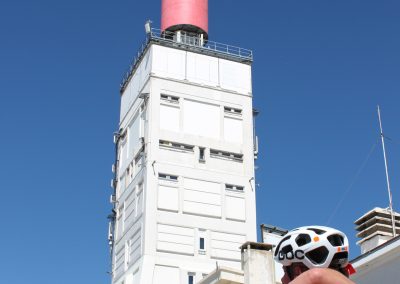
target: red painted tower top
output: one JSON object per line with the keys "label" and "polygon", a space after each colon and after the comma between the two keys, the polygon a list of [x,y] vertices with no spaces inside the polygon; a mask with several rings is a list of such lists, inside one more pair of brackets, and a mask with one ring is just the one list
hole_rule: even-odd
{"label": "red painted tower top", "polygon": [[208,0],[162,0],[161,27],[162,31],[169,31],[173,32],[179,30],[201,34],[205,34],[204,35],[206,39],[208,36]]}

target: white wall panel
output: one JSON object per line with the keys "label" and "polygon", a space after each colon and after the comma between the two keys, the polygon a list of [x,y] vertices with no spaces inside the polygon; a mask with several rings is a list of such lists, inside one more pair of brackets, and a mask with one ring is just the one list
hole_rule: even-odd
{"label": "white wall panel", "polygon": [[124,172],[125,171],[128,164],[127,156],[128,150],[127,139],[125,138],[122,142],[121,140],[120,153],[120,173]]}
{"label": "white wall panel", "polygon": [[133,235],[131,238],[130,258],[131,264],[134,264],[140,258],[142,249],[141,244],[141,227],[139,227],[136,232],[135,231]]}
{"label": "white wall panel", "polygon": [[180,79],[182,80],[185,79],[186,52],[184,51],[153,45],[153,62],[152,60],[153,67],[152,71],[157,75],[169,78]]}
{"label": "white wall panel", "polygon": [[211,232],[211,236],[212,240],[218,240],[227,241],[235,243],[239,243],[241,245],[246,241],[246,237],[243,235],[234,234],[221,232]]}
{"label": "white wall panel", "polygon": [[220,194],[221,192],[221,187],[219,183],[217,183],[206,181],[198,180],[196,179],[184,178],[184,187],[187,189],[197,190],[201,189],[201,191],[212,193]]}
{"label": "white wall panel", "polygon": [[229,142],[241,144],[243,143],[243,124],[241,119],[237,119],[229,117],[224,117],[224,140]]}
{"label": "white wall panel", "polygon": [[248,65],[236,62],[220,59],[219,64],[220,83],[221,87],[227,89],[234,90],[238,92],[247,94],[251,92],[251,67]]}
{"label": "white wall panel", "polygon": [[187,79],[193,82],[201,83],[213,86],[218,86],[218,59],[214,57],[207,56],[189,52],[187,54]]}
{"label": "white wall panel", "polygon": [[184,200],[183,208],[183,212],[193,214],[206,216],[217,217],[221,217],[222,213],[221,210],[221,206],[214,205],[202,203],[195,201]]}
{"label": "white wall panel", "polygon": [[163,129],[176,132],[179,132],[180,128],[180,108],[175,106],[170,106],[161,104],[160,107],[160,128]]}
{"label": "white wall panel", "polygon": [[146,55],[142,60],[142,62],[139,67],[140,69],[140,87],[143,87],[147,79],[152,67],[152,50],[150,49],[148,53]]}
{"label": "white wall panel", "polygon": [[246,241],[245,235],[236,235],[227,233],[215,232],[211,232],[211,256],[214,258],[231,259],[236,260],[240,260],[241,256],[239,247]]}
{"label": "white wall panel", "polygon": [[132,160],[133,159],[133,155],[140,149],[141,145],[139,138],[140,136],[140,130],[141,118],[139,113],[137,113],[137,115],[133,118],[128,127],[128,161]]}
{"label": "white wall panel", "polygon": [[245,200],[244,198],[230,196],[226,196],[226,218],[230,219],[239,220],[244,220],[246,219]]}
{"label": "white wall panel", "polygon": [[154,273],[153,280],[152,284],[165,284],[167,283],[176,284],[180,283],[180,277],[179,268],[175,267],[171,267],[156,265],[154,269]]}
{"label": "white wall panel", "polygon": [[136,204],[135,203],[135,192],[132,192],[128,197],[125,202],[125,212],[124,216],[125,220],[125,228],[130,228],[131,226],[135,221],[136,220],[135,215]]}
{"label": "white wall panel", "polygon": [[217,217],[222,217],[221,200],[221,189],[220,184],[216,183],[192,179],[184,178],[184,198],[183,211],[187,213]]}
{"label": "white wall panel", "polygon": [[134,282],[133,275],[131,274],[127,274],[129,275],[126,275],[125,279],[124,284],[134,284],[133,280]]}
{"label": "white wall panel", "polygon": [[135,284],[140,284],[140,277],[139,270],[137,270],[132,274],[133,278],[132,283]]}
{"label": "white wall panel", "polygon": [[212,138],[217,139],[220,137],[220,107],[215,105],[193,101],[185,100],[184,103],[184,116],[183,120],[184,130],[185,133],[200,136]]}
{"label": "white wall panel", "polygon": [[144,199],[143,200],[144,190],[140,190],[142,191],[138,192],[137,199],[137,215],[139,215],[143,212],[143,208],[144,204],[143,205]]}
{"label": "white wall panel", "polygon": [[159,232],[158,235],[158,241],[160,242],[164,242],[175,243],[183,245],[193,246],[193,237],[189,236],[174,234],[167,233],[163,233]]}
{"label": "white wall panel", "polygon": [[151,66],[151,56],[148,52],[143,59],[142,63],[146,63],[140,65],[130,80],[123,93],[121,99],[121,108],[120,119],[124,118],[135,101],[140,91],[143,87],[149,75]]}
{"label": "white wall panel", "polygon": [[175,234],[188,236],[193,237],[194,237],[194,229],[171,225],[158,224],[158,232],[165,233]]}
{"label": "white wall panel", "polygon": [[125,263],[124,265],[125,257],[125,250],[124,245],[121,245],[117,252],[116,251],[115,266],[115,276],[117,277],[123,273],[125,269]]}
{"label": "white wall panel", "polygon": [[194,253],[194,229],[175,226],[166,225],[158,224],[157,243],[157,250],[162,251],[166,251],[174,253],[182,254],[186,254],[193,255]]}
{"label": "white wall panel", "polygon": [[178,188],[170,187],[159,185],[158,190],[158,208],[161,209],[169,210],[174,211],[178,211],[179,209],[179,197]]}
{"label": "white wall panel", "polygon": [[209,193],[201,191],[195,190],[190,190],[186,189],[184,195],[185,193],[185,198],[184,196],[185,201],[189,201],[207,204],[220,206],[221,204],[221,195],[219,194]]}

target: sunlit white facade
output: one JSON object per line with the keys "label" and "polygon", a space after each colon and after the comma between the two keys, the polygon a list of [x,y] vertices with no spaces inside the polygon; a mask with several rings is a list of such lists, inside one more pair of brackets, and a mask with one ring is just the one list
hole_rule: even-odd
{"label": "sunlit white facade", "polygon": [[251,70],[251,61],[245,61],[216,52],[203,54],[199,48],[158,43],[150,40],[122,89],[121,100],[120,130],[117,136],[117,155],[114,204],[115,212],[115,227],[111,228],[112,258],[112,283],[119,284],[190,284],[198,282],[218,265],[240,269],[240,246],[247,241],[256,241],[256,221],[254,167],[254,145]]}

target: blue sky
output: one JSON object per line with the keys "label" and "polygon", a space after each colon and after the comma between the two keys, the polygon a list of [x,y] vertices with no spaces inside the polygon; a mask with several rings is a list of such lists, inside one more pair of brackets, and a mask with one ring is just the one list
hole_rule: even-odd
{"label": "blue sky", "polygon": [[[0,9],[0,168],[2,205],[0,211],[2,222],[0,239],[3,246],[0,258],[0,282],[9,284],[20,283],[109,283],[108,249],[106,240],[109,188],[114,151],[111,134],[118,128],[120,80],[144,37],[143,23],[149,18],[153,20],[155,28],[160,24],[160,1],[75,1],[32,1],[4,0]],[[350,236],[353,257],[358,255],[353,221],[375,206],[387,207],[388,203],[382,154],[378,138],[376,104],[381,104],[385,134],[393,139],[387,143],[395,209],[400,210],[400,129],[399,123],[400,85],[400,3],[395,0],[368,1],[354,0],[303,0],[240,1],[210,0],[210,39],[251,49],[254,53],[253,76],[254,105],[260,112],[257,122],[260,150],[257,173],[257,206],[258,222],[290,228],[308,224],[330,225],[342,230]]]}

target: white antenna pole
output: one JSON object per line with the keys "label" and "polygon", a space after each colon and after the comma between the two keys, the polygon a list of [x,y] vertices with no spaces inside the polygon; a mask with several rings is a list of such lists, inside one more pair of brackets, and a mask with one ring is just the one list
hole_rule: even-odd
{"label": "white antenna pole", "polygon": [[393,209],[392,199],[392,195],[390,187],[390,182],[389,178],[387,161],[386,154],[384,137],[382,125],[380,109],[379,104],[377,107],[379,121],[380,129],[380,136],[381,136],[383,152],[385,165],[386,176],[387,186],[389,198],[389,206],[391,215],[392,227],[393,237],[396,237],[396,231],[394,214]]}

